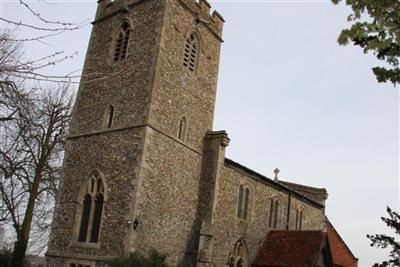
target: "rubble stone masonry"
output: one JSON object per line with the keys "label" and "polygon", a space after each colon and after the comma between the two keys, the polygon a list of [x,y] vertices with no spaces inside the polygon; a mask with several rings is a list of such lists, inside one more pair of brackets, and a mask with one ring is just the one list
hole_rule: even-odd
{"label": "rubble stone masonry", "polygon": [[[102,267],[115,257],[136,251],[145,254],[154,249],[167,254],[170,265],[193,266],[225,266],[236,252],[243,258],[244,266],[249,266],[269,231],[270,199],[279,200],[278,229],[295,229],[296,210],[303,210],[303,230],[322,230],[324,223],[324,191],[307,187],[307,194],[278,181],[274,181],[225,158],[225,149],[230,142],[226,132],[212,132],[222,33],[224,20],[218,12],[210,12],[211,5],[204,0],[99,0],[81,82],[73,113],[73,118],[64,161],[63,170],[46,258],[48,267],[73,267],[77,266]],[[98,242],[78,242],[83,208],[83,202],[89,179],[94,175],[100,176],[104,184],[104,201]],[[238,217],[239,185],[246,185],[250,193],[247,200],[248,216],[245,220]],[[183,64],[187,40],[195,40],[193,59],[193,71],[187,69]],[[118,34],[124,22],[130,25],[128,43],[118,43]],[[120,61],[113,60],[116,49],[126,49],[126,56]],[[238,241],[245,249],[237,252],[234,248]],[[319,194],[317,202],[312,196],[314,191]]]}

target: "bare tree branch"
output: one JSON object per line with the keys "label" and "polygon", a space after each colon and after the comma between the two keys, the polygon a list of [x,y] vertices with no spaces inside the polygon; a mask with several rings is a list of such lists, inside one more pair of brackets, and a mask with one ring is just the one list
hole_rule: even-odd
{"label": "bare tree branch", "polygon": [[[14,229],[17,238],[14,249],[13,266],[21,266],[30,238],[37,241],[34,246],[39,251],[43,249],[48,232],[52,207],[49,203],[54,203],[55,191],[57,187],[62,161],[63,151],[68,131],[72,101],[68,89],[65,87],[60,89],[24,91],[20,89],[15,92],[7,94],[6,99],[2,98],[2,102],[9,103],[9,107],[16,110],[12,114],[13,120],[0,124],[0,200],[2,204],[0,208],[1,222],[10,224]],[[0,116],[4,118],[10,115],[2,113],[8,109],[0,109]],[[43,239],[36,239],[39,235]]]}

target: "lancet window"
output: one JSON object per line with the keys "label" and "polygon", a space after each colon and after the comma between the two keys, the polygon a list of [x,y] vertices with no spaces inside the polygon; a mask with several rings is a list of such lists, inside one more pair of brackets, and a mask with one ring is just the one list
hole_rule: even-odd
{"label": "lancet window", "polygon": [[109,105],[106,111],[105,117],[104,120],[104,127],[109,129],[110,128],[112,127],[114,120],[115,110],[113,105]]}
{"label": "lancet window", "polygon": [[184,141],[185,141],[186,135],[187,126],[187,122],[185,117],[182,117],[179,123],[178,138],[179,140]]}
{"label": "lancet window", "polygon": [[279,201],[275,199],[271,199],[270,202],[269,220],[269,227],[275,229],[278,227],[279,221],[278,223],[279,215],[279,209],[280,209],[279,205]]}
{"label": "lancet window", "polygon": [[298,230],[302,230],[303,228],[303,211],[301,209],[297,209],[296,212],[296,220],[295,229]]}
{"label": "lancet window", "polygon": [[237,217],[244,220],[248,220],[250,218],[251,206],[251,191],[249,187],[243,184],[239,186],[238,204],[237,211]]}

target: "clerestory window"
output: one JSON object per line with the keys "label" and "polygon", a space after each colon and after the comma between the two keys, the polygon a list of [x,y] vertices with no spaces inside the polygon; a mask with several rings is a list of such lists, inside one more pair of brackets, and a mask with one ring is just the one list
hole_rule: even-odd
{"label": "clerestory window", "polygon": [[128,22],[124,21],[121,25],[121,26],[118,33],[117,33],[115,42],[114,47],[113,60],[114,62],[118,62],[123,61],[126,57],[128,53],[128,49],[131,30],[131,28]]}

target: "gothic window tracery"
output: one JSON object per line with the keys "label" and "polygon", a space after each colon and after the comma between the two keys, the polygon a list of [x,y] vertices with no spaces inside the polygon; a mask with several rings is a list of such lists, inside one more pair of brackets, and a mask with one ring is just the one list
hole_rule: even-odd
{"label": "gothic window tracery", "polygon": [[183,65],[188,71],[193,72],[195,71],[198,62],[199,52],[199,41],[195,33],[192,33],[186,40],[185,45],[183,61]]}
{"label": "gothic window tracery", "polygon": [[239,187],[238,203],[237,212],[237,217],[244,220],[248,220],[250,218],[251,204],[251,192],[250,188],[246,185],[241,184]]}
{"label": "gothic window tracery", "polygon": [[103,181],[100,176],[96,172],[89,180],[86,186],[84,195],[82,200],[81,207],[82,212],[81,213],[79,228],[78,242],[89,243],[97,243],[99,239],[100,228],[102,217],[104,202],[104,185]]}
{"label": "gothic window tracery", "polygon": [[234,246],[234,248],[231,255],[230,254],[229,260],[227,266],[230,267],[243,267],[247,266],[247,251],[244,243],[242,239],[239,239]]}
{"label": "gothic window tracery", "polygon": [[113,60],[114,62],[118,62],[123,61],[126,57],[128,53],[129,39],[130,38],[131,28],[128,22],[124,21],[121,25],[118,33],[117,33],[114,47]]}

